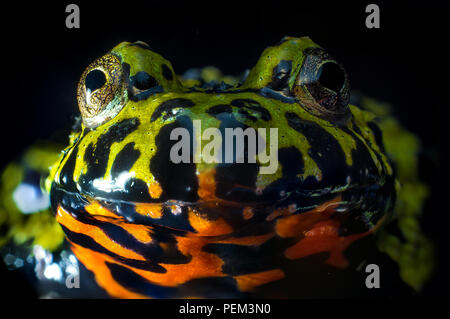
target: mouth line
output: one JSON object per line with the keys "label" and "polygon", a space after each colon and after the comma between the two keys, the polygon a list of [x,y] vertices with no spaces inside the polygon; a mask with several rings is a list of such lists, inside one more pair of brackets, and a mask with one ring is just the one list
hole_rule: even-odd
{"label": "mouth line", "polygon": [[[333,212],[341,215],[360,210],[365,205],[369,192],[378,190],[383,186],[379,184],[370,184],[364,185],[350,184],[348,185],[311,191],[307,191],[298,189],[291,192],[287,192],[285,196],[277,200],[262,202],[237,202],[222,200],[214,201],[214,200],[190,202],[175,200],[167,200],[163,202],[143,203],[89,196],[78,191],[68,190],[63,187],[55,185],[52,189],[52,205],[55,212],[60,205],[70,212],[76,219],[78,214],[92,218],[102,215],[114,219],[124,219],[125,222],[149,226],[159,230],[184,233],[196,233],[189,221],[192,213],[213,222],[221,217],[232,226],[230,234],[243,231],[265,224],[269,225],[278,218],[314,211],[323,211],[330,208],[328,203],[332,203]],[[139,213],[137,208],[141,205],[155,208],[160,212],[158,216]],[[252,218],[246,221],[242,218],[246,209],[252,211]],[[97,205],[98,210],[88,208]]]}

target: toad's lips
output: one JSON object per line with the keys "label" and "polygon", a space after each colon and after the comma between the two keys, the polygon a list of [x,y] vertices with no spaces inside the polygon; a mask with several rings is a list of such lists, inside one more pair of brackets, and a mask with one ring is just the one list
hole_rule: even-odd
{"label": "toad's lips", "polygon": [[[282,181],[269,189],[260,191],[254,188],[240,185],[234,185],[228,189],[228,193],[219,195],[216,190],[215,171],[211,170],[198,175],[198,201],[189,201],[173,199],[149,202],[119,199],[104,192],[91,192],[89,188],[77,190],[55,183],[52,188],[52,205],[55,210],[61,206],[77,215],[84,214],[95,216],[99,215],[122,219],[131,224],[161,227],[177,231],[195,234],[201,236],[240,235],[269,232],[273,230],[274,222],[280,217],[299,215],[316,210],[322,211],[331,208],[343,219],[348,219],[348,227],[361,230],[369,230],[390,210],[395,198],[393,179],[369,179],[364,183],[349,183],[342,185],[311,190],[307,189],[304,184],[294,181]],[[227,199],[228,195],[234,192],[241,194],[236,200]]]}

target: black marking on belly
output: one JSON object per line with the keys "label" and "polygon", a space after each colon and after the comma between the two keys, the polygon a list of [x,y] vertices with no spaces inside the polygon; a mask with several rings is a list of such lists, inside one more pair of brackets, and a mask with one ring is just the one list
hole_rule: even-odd
{"label": "black marking on belly", "polygon": [[239,108],[246,109],[246,111],[251,110],[252,115],[257,117],[260,118],[265,121],[269,121],[271,119],[271,115],[269,111],[265,108],[260,105],[261,104],[256,101],[251,99],[235,99],[230,103],[231,105]]}
{"label": "black marking on belly", "polygon": [[[175,238],[166,236],[164,237],[154,237],[152,232],[152,242],[147,244],[140,242],[133,236],[124,229],[118,225],[104,221],[98,220],[89,216],[85,213],[79,213],[77,219],[80,222],[98,227],[112,240],[123,247],[133,251],[147,259],[152,263],[179,264],[184,264],[189,262],[192,258],[181,254],[177,248],[177,244]],[[164,242],[168,248],[168,249],[163,250],[159,244],[160,242]]]}
{"label": "black marking on belly", "polygon": [[[164,201],[164,200],[173,199],[192,202],[198,199],[197,191],[198,189],[198,183],[196,173],[196,166],[193,162],[193,127],[192,120],[186,116],[178,116],[176,121],[162,127],[155,139],[157,150],[150,162],[150,170],[155,178],[162,187],[163,191],[159,200]],[[170,140],[170,135],[173,129],[180,127],[188,130],[191,136],[190,147],[190,163],[173,163],[170,158],[170,151],[173,145],[179,142],[176,140]],[[184,105],[194,105],[190,100],[182,99],[175,99],[161,108],[165,110],[180,106],[180,103]],[[161,114],[162,110],[154,113]]]}
{"label": "black marking on belly", "polygon": [[170,117],[170,112],[175,109],[178,108],[189,108],[195,105],[195,103],[191,100],[184,98],[176,98],[174,99],[168,100],[160,104],[154,111],[151,117],[151,122],[153,122],[157,119],[162,116],[164,120]]}
{"label": "black marking on belly", "polygon": [[132,270],[118,264],[106,262],[106,264],[117,283],[131,291],[154,298],[186,298],[192,296],[203,296],[209,298],[231,298],[242,297],[247,295],[238,291],[235,279],[228,277],[223,277],[219,278],[215,277],[200,278],[191,280],[176,287],[167,287],[152,283]]}
{"label": "black marking on belly", "polygon": [[111,257],[116,260],[123,263],[128,265],[139,269],[146,270],[157,273],[165,273],[166,269],[158,264],[148,261],[144,261],[125,258],[112,252],[106,248],[99,244],[91,237],[87,235],[80,233],[74,232],[65,227],[66,226],[61,225],[62,228],[66,236],[69,241],[80,246],[91,250],[95,252],[101,253]]}
{"label": "black marking on belly", "polygon": [[224,113],[232,113],[232,109],[230,105],[226,104],[221,104],[213,106],[206,110],[206,114],[207,113],[215,117],[216,117],[216,115]]}
{"label": "black marking on belly", "polygon": [[277,238],[273,238],[259,246],[246,246],[234,244],[221,244],[215,243],[207,244],[203,249],[204,251],[215,254],[225,262],[222,267],[222,271],[226,274],[233,276],[266,271],[276,268],[279,264],[278,256],[281,256],[283,251],[283,240]]}
{"label": "black marking on belly", "polygon": [[111,168],[111,175],[114,179],[118,177],[120,173],[124,172],[128,172],[140,156],[140,151],[134,148],[135,144],[134,142],[130,142],[117,154]]}
{"label": "black marking on belly", "polygon": [[164,287],[150,282],[146,279],[135,272],[123,266],[114,263],[106,262],[106,264],[111,273],[112,276],[117,283],[131,291],[151,297],[158,298],[168,298],[172,297],[176,292],[176,288],[170,287]]}
{"label": "black marking on belly", "polygon": [[171,69],[165,64],[163,64],[161,68],[162,68],[162,74],[164,77],[165,78],[170,81],[173,79],[173,75]]}

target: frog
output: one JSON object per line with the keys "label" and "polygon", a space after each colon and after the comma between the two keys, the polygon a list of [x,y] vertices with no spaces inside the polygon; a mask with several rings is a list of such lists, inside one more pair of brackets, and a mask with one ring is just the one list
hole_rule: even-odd
{"label": "frog", "polygon": [[[67,242],[77,261],[93,274],[96,283],[112,298],[239,298],[264,295],[266,286],[275,297],[292,297],[308,271],[297,265],[307,259],[337,270],[352,267],[346,252],[368,238],[376,240],[380,249],[398,262],[402,279],[419,290],[432,271],[432,245],[421,233],[418,218],[427,194],[426,186],[418,179],[415,159],[419,148],[418,139],[390,116],[389,108],[367,99],[352,104],[349,80],[346,70],[330,53],[307,37],[284,37],[279,43],[264,50],[253,68],[243,73],[240,79],[224,75],[216,68],[195,69],[178,76],[170,62],[144,42],[122,42],[103,56],[96,59],[83,71],[77,87],[77,101],[80,114],[69,136],[69,145],[59,152],[42,182],[41,189],[49,198],[48,213],[63,232],[55,237],[55,243]],[[277,136],[257,136],[264,145],[256,147],[248,135],[242,135],[242,150],[247,156],[253,150],[258,156],[270,149],[275,149],[275,170],[267,173],[261,157],[241,161],[235,153],[227,162],[225,143],[219,143],[217,161],[195,161],[209,144],[196,143],[195,123],[201,123],[201,130],[214,130],[224,136],[227,129],[246,132],[276,129]],[[173,160],[178,140],[173,132],[180,129],[187,131],[187,160],[179,162]],[[398,223],[406,238],[406,245],[386,230],[391,223]],[[408,193],[402,187],[404,178],[409,180]],[[238,145],[237,133],[230,144]],[[403,155],[406,145],[412,148]],[[396,136],[405,143],[394,142]]]}

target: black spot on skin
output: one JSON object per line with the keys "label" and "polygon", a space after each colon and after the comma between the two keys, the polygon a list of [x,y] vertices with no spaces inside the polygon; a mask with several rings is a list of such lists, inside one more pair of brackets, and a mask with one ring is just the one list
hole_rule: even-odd
{"label": "black spot on skin", "polygon": [[[353,165],[352,166],[352,175],[351,175],[353,182],[364,184],[375,184],[379,183],[380,178],[380,174],[369,151],[370,144],[369,142],[367,147],[356,135],[356,134],[344,126],[341,130],[352,136],[356,143],[356,149],[352,150]],[[373,150],[379,162],[382,163],[381,155]],[[383,171],[385,168],[383,164]]]}
{"label": "black spot on skin", "polygon": [[[176,98],[164,102],[159,105],[154,111],[151,117],[151,122],[153,122],[158,119],[158,118],[164,114],[166,115],[174,109],[179,108],[189,108],[195,105],[195,103],[191,100],[184,98]],[[167,119],[164,116],[163,119]]]}
{"label": "black spot on skin", "polygon": [[[198,183],[196,173],[196,166],[193,162],[193,139],[193,129],[192,120],[186,116],[180,116],[172,123],[162,127],[155,139],[157,150],[150,163],[150,170],[161,186],[163,191],[160,198],[160,202],[170,199],[193,202],[198,199],[197,191],[198,189]],[[190,147],[190,163],[173,163],[170,157],[170,151],[173,145],[177,143],[177,140],[170,140],[170,135],[173,129],[180,127],[187,129],[191,136]],[[184,103],[193,103],[189,100],[183,99],[176,99]],[[173,101],[174,105],[180,105],[178,101]],[[171,103],[166,108],[171,108]]]}
{"label": "black spot on skin", "polygon": [[[297,190],[300,186],[300,181],[297,176],[304,172],[304,165],[302,153],[295,147],[291,146],[292,147],[280,148],[278,152],[278,161],[281,166],[282,170],[282,177],[278,179],[266,187],[261,197],[265,200],[272,201],[279,200],[281,196],[280,193],[282,190],[284,193]],[[307,205],[303,199],[301,203]]]}
{"label": "black spot on skin", "polygon": [[117,155],[111,168],[111,174],[113,178],[117,178],[121,172],[128,172],[140,156],[140,151],[135,149],[134,150],[135,143],[131,142],[126,145]]}
{"label": "black spot on skin", "polygon": [[[244,163],[236,163],[236,136],[233,139],[233,163],[225,163],[225,143],[222,143],[222,158],[221,162],[216,169],[216,179],[217,183],[216,188],[216,195],[221,198],[228,200],[242,201],[244,202],[256,200],[256,195],[252,190],[256,182],[256,177],[259,171],[259,163],[248,163],[248,138],[244,137]],[[221,122],[219,129],[224,139],[226,135],[224,130],[228,128],[232,129],[241,128],[244,132],[248,127],[250,127],[236,120],[232,113],[220,113],[217,117]],[[258,152],[257,147],[256,148],[256,152]]]}
{"label": "black spot on skin", "polygon": [[122,121],[111,126],[108,131],[99,137],[94,149],[93,144],[90,144],[86,150],[84,156],[84,160],[88,165],[88,169],[86,173],[83,177],[91,181],[96,178],[101,177],[106,173],[107,163],[108,163],[111,145],[116,142],[120,142],[126,138],[131,133],[137,129],[140,123],[138,118],[131,118]]}
{"label": "black spot on skin", "polygon": [[90,90],[90,92],[93,92],[98,89],[102,87],[103,87],[106,82],[106,77],[103,71],[96,69],[94,69],[88,73],[85,79],[85,84],[86,90]]}
{"label": "black spot on skin", "polygon": [[270,88],[276,91],[282,91],[285,93],[289,93],[289,89],[288,82],[292,67],[292,61],[288,60],[281,60],[274,68],[272,74],[272,81],[268,85]]}
{"label": "black spot on skin", "polygon": [[129,98],[133,101],[140,101],[146,99],[150,96],[154,94],[162,92],[163,88],[159,85],[156,79],[144,71],[140,71],[130,78],[128,88]]}
{"label": "black spot on skin", "polygon": [[[381,152],[385,152],[384,147],[382,140],[381,130],[378,127],[375,123],[369,121],[368,126],[373,131],[375,139],[375,142],[378,146],[381,151]],[[374,147],[370,141],[366,139],[366,141],[368,145],[372,150],[380,163],[384,163],[380,153],[374,149]],[[356,133],[357,134],[362,137],[363,137],[361,130],[356,124],[353,118],[352,120],[353,128]],[[356,139],[357,139],[357,138],[354,133],[349,130],[346,128],[342,128],[344,131],[351,135]],[[359,147],[365,149],[366,151],[366,146],[362,144],[358,138]],[[384,165],[383,164],[383,169],[385,169]]]}
{"label": "black spot on skin", "polygon": [[133,201],[151,201],[147,186],[144,181],[134,178],[130,178],[122,188],[111,192],[106,192],[97,188],[92,184],[95,179],[101,178],[105,175],[110,153],[111,145],[116,142],[121,142],[131,133],[136,130],[139,125],[139,119],[135,118],[131,118],[122,121],[111,126],[108,131],[99,137],[94,147],[92,143],[85,149],[84,159],[87,164],[87,172],[79,178],[79,184],[83,192],[89,195],[113,199]]}
{"label": "black spot on skin", "polygon": [[257,101],[250,99],[236,99],[231,102],[231,105],[240,108],[251,110],[253,114],[265,121],[269,121],[271,119],[271,115],[269,111],[265,108],[260,105]]}
{"label": "black spot on skin", "polygon": [[211,114],[209,115],[215,116],[222,113],[231,113],[232,111],[232,109],[230,105],[224,104],[220,104],[212,107],[207,110],[206,109],[206,113]]}
{"label": "black spot on skin", "polygon": [[147,90],[158,85],[158,84],[155,78],[149,75],[147,72],[143,71],[139,71],[132,77],[131,78],[131,84],[136,88],[142,91]]}
{"label": "black spot on skin", "polygon": [[346,164],[345,155],[341,147],[335,138],[316,123],[302,119],[296,114],[288,111],[285,115],[289,126],[305,136],[311,146],[308,152],[309,156],[315,161],[322,173],[322,180],[318,182],[315,178],[309,177],[302,184],[303,189],[316,189],[329,186],[334,186],[346,184],[346,177],[351,175],[351,168]]}
{"label": "black spot on skin", "polygon": [[172,72],[169,67],[165,64],[163,64],[162,67],[162,74],[167,80],[171,81],[173,79],[173,75]]}
{"label": "black spot on skin", "polygon": [[301,152],[296,148],[292,146],[292,147],[283,148],[279,149],[279,161],[282,167],[282,172],[283,178],[291,179],[296,177],[298,174],[302,174],[304,166],[303,162],[303,158]]}
{"label": "black spot on skin", "polygon": [[163,88],[162,87],[158,85],[147,90],[140,92],[136,94],[130,94],[129,96],[130,100],[134,101],[135,102],[139,101],[144,100],[151,96],[151,95],[163,92]]}

